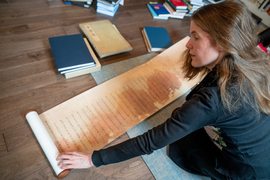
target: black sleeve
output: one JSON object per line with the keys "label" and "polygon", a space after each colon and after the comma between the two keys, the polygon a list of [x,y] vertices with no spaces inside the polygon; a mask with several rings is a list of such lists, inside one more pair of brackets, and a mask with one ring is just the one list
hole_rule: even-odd
{"label": "black sleeve", "polygon": [[186,102],[180,107],[174,110],[170,118],[162,124],[150,130],[142,135],[136,137],[126,141],[114,146],[94,152],[92,156],[92,161],[97,168],[99,166],[122,161],[138,156],[146,154],[150,154],[154,151],[174,142],[179,139],[187,135],[192,132],[205,126],[213,124],[217,118],[218,112],[217,99],[218,99],[216,91],[210,88],[202,88],[199,92],[195,94]]}

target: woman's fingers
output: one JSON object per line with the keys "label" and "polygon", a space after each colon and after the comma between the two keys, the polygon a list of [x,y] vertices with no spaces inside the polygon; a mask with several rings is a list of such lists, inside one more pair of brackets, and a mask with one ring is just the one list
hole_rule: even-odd
{"label": "woman's fingers", "polygon": [[79,152],[62,152],[56,159],[56,160],[60,160],[59,164],[58,162],[58,167],[59,165],[61,169],[65,169],[76,168],[76,169],[83,168],[88,168],[93,166],[92,160],[91,158],[92,154],[90,154]]}

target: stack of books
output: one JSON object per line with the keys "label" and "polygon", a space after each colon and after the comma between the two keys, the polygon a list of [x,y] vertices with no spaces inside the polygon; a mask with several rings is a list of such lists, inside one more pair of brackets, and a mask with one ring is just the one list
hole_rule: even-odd
{"label": "stack of books", "polygon": [[92,0],[64,0],[65,5],[66,4],[79,6],[87,8],[89,8],[92,3]]}
{"label": "stack of books", "polygon": [[167,20],[169,18],[174,18],[183,19],[185,16],[189,11],[188,6],[181,0],[166,0],[165,3],[153,3],[147,4],[148,8],[154,19],[163,19]]}
{"label": "stack of books", "polygon": [[180,0],[176,1],[177,0],[166,0],[164,4],[165,8],[166,8],[170,11],[171,15],[170,17],[172,18],[176,18],[183,19],[186,14],[188,11],[187,5]]}
{"label": "stack of books", "polygon": [[104,14],[110,16],[114,16],[118,8],[119,8],[120,0],[97,0],[97,7],[96,11],[99,13]]}
{"label": "stack of books", "polygon": [[166,29],[162,27],[153,27],[145,26],[142,31],[142,34],[147,48],[148,52],[159,52],[163,51],[173,45],[173,44],[169,35]]}
{"label": "stack of books", "polygon": [[[147,4],[148,8],[154,19],[163,19],[167,20],[169,18],[175,18],[182,19],[186,16],[191,16],[193,12],[202,6],[205,5],[205,0],[165,0],[165,3],[161,4],[162,3],[155,3],[151,2],[150,4]],[[162,10],[163,14],[159,14]]]}
{"label": "stack of books", "polygon": [[76,34],[74,35],[70,35],[54,37],[49,38],[49,42],[51,46],[54,57],[58,71],[62,74],[64,74],[67,79],[70,78],[75,77],[93,72],[97,71],[101,69],[101,66],[98,60],[90,46],[87,40],[87,39],[82,38],[84,37],[80,34]]}

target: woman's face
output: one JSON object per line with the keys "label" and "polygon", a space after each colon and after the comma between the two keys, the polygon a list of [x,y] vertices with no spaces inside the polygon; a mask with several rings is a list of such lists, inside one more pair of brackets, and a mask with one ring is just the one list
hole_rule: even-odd
{"label": "woman's face", "polygon": [[192,59],[191,65],[196,68],[203,67],[207,67],[211,70],[215,65],[219,63],[224,56],[224,54],[221,49],[217,46],[212,38],[209,34],[204,31],[192,20],[191,22],[190,29],[190,33],[191,37],[185,46],[190,50],[190,54]]}

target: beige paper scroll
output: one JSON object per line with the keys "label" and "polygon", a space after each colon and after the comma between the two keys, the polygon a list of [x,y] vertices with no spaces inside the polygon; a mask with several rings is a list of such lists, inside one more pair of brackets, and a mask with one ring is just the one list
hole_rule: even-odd
{"label": "beige paper scroll", "polygon": [[186,37],[148,62],[129,71],[107,81],[74,97],[59,105],[39,115],[39,116],[59,151],[73,151],[92,152],[101,148],[137,124],[153,114],[191,89],[195,84],[199,82],[199,78],[189,81],[184,79],[181,71],[182,63],[182,52],[186,49],[185,45],[190,38]]}
{"label": "beige paper scroll", "polygon": [[32,130],[40,145],[44,152],[52,167],[56,174],[58,179],[61,179],[65,177],[70,173],[70,169],[64,170],[62,169],[57,165],[59,161],[56,160],[57,156],[60,154],[55,144],[48,133],[48,132],[43,124],[36,111],[34,110],[28,110],[30,111],[26,112],[25,117],[27,120]]}

